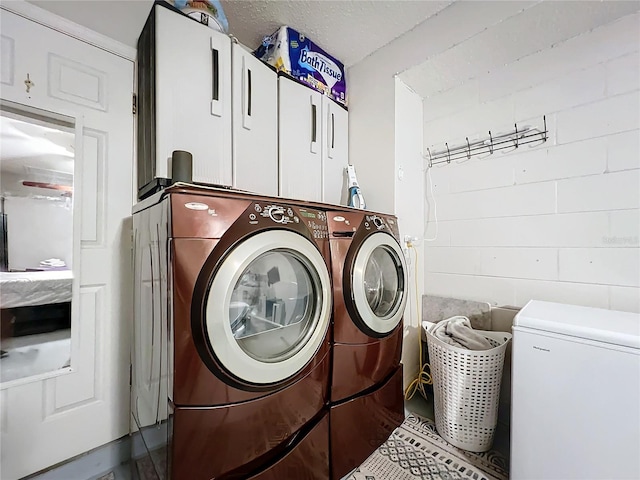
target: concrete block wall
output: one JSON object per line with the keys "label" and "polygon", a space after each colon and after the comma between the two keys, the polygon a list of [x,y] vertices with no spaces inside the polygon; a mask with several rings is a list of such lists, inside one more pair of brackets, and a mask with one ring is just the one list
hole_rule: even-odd
{"label": "concrete block wall", "polygon": [[541,127],[546,114],[549,140],[543,143],[434,167],[430,171],[433,193],[427,184],[427,239],[436,234],[435,210],[437,205],[437,240],[425,244],[425,293],[490,302],[495,305],[523,306],[531,298],[636,312],[640,309],[640,14],[633,13],[475,76],[450,89],[423,98],[425,150],[463,144],[467,135],[470,140],[513,129],[513,123]]}

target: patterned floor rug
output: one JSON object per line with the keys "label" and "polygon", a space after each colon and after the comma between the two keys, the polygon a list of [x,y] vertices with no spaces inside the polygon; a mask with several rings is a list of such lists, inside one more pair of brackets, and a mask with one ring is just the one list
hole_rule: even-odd
{"label": "patterned floor rug", "polygon": [[508,480],[508,466],[506,460],[497,452],[474,453],[463,450],[448,444],[438,435],[433,421],[409,413],[402,425],[395,430],[387,441],[381,446],[357,469],[348,476],[346,480]]}

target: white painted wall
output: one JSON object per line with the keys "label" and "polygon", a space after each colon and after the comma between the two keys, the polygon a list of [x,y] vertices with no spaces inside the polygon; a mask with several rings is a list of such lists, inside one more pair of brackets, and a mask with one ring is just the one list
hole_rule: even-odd
{"label": "white painted wall", "polygon": [[383,212],[394,212],[396,206],[393,179],[395,163],[395,75],[437,55],[514,15],[537,2],[515,1],[511,2],[495,1],[457,2],[447,6],[433,16],[348,69],[347,78],[349,93],[349,162],[354,165],[363,194],[370,209]]}
{"label": "white painted wall", "polygon": [[[432,171],[439,224],[438,240],[425,248],[426,293],[521,306],[532,298],[636,312],[640,311],[640,90],[640,16],[637,12],[474,77],[456,87],[424,99],[424,146],[442,148],[447,141],[451,146],[472,138],[511,129],[514,122],[542,126],[542,115],[546,115],[550,138],[546,144],[471,160],[461,163],[434,167]],[[430,198],[428,235],[435,233],[434,202]]]}
{"label": "white painted wall", "polygon": [[[349,162],[355,166],[358,179],[369,209],[398,215],[401,234],[418,237],[419,268],[412,264],[412,272],[418,271],[418,292],[424,293],[422,263],[423,256],[424,196],[422,162],[422,115],[419,97],[398,80],[396,75],[444,51],[495,24],[516,14],[534,2],[456,2],[448,6],[443,3],[442,10],[410,31],[391,42],[348,69],[347,78],[349,93]],[[418,348],[415,307],[415,277],[411,275],[411,293],[405,313],[405,339],[403,347],[404,381],[406,386],[415,375],[418,367]],[[404,171],[404,178],[401,182],[397,176],[400,165]]]}
{"label": "white painted wall", "polygon": [[423,134],[422,124],[423,112],[422,99],[396,76],[395,83],[395,136],[394,153],[395,174],[393,178],[395,197],[395,213],[398,218],[401,239],[408,235],[416,238],[412,248],[405,248],[405,255],[409,269],[409,295],[404,317],[405,331],[404,335],[405,347],[403,351],[404,377],[406,385],[416,376],[418,369],[418,337],[421,317],[424,271],[422,262],[423,252],[422,234],[424,225],[423,176],[423,160],[422,156]]}

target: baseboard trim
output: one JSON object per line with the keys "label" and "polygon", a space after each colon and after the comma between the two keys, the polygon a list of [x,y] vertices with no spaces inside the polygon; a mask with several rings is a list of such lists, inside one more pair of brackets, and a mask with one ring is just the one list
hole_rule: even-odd
{"label": "baseboard trim", "polygon": [[79,455],[70,459],[24,478],[21,480],[50,480],[71,479],[84,480],[94,478],[99,475],[113,470],[122,464],[129,462],[131,456],[133,439],[135,436],[128,435],[107,444]]}

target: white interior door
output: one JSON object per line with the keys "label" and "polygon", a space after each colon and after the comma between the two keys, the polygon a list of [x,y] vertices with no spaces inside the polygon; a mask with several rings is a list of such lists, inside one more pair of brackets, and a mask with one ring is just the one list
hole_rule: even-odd
{"label": "white interior door", "polygon": [[322,201],[322,158],[322,98],[321,94],[285,77],[279,77],[279,93],[278,97],[279,105],[279,143],[280,195],[284,197],[314,201]]}
{"label": "white interior door", "polygon": [[[2,49],[1,75],[3,100],[73,118],[76,128],[74,187],[74,251],[73,264],[74,286],[71,327],[71,364],[64,370],[0,385],[1,465],[3,479],[20,478],[118,438],[128,432],[129,335],[127,329],[131,322],[131,228],[129,216],[133,198],[133,117],[131,109],[134,63],[9,12],[1,10]],[[31,83],[28,93],[26,81]]]}
{"label": "white interior door", "polygon": [[233,187],[275,197],[278,193],[278,153],[277,149],[278,135],[278,98],[277,75],[274,71],[239,44],[233,43],[232,50],[233,140]]}
{"label": "white interior door", "polygon": [[323,120],[324,124],[323,135],[323,193],[322,202],[340,205],[347,205],[347,191],[346,170],[348,163],[348,112],[327,97],[323,95]]}

